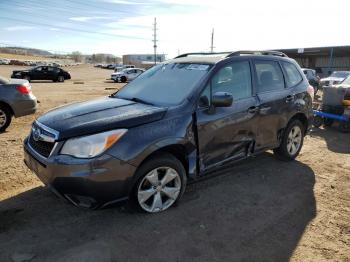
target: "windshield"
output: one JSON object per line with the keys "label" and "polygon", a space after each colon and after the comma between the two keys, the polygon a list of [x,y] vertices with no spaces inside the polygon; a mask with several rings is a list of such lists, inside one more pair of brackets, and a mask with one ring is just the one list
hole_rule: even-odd
{"label": "windshield", "polygon": [[350,85],[350,77],[347,77],[342,83],[342,84],[349,85]]}
{"label": "windshield", "polygon": [[129,99],[136,99],[153,104],[168,105],[178,105],[187,97],[196,85],[207,73],[211,65],[201,64],[175,63],[171,63],[167,64],[159,64],[146,71],[134,80],[125,86],[113,96],[120,98]]}
{"label": "windshield", "polygon": [[345,78],[350,75],[350,72],[338,71],[333,72],[330,76],[330,77],[334,77]]}

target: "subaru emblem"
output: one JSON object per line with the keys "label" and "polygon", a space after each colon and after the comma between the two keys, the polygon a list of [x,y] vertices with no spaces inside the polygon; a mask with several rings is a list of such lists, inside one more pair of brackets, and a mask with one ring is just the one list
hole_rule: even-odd
{"label": "subaru emblem", "polygon": [[33,138],[35,141],[39,141],[39,140],[41,136],[41,130],[39,128],[35,128],[33,131]]}

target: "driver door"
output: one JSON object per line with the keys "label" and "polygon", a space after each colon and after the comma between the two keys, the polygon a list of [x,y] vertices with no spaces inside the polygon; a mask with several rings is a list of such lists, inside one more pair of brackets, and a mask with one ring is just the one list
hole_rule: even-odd
{"label": "driver door", "polygon": [[[253,144],[257,132],[258,116],[258,99],[253,93],[250,62],[246,61],[238,61],[224,65],[212,78],[200,97],[199,107],[196,112],[200,167],[201,171],[206,171],[234,160],[246,157]],[[233,98],[233,102],[231,106],[227,107],[218,107],[214,108],[211,104],[211,96],[217,92],[228,92],[232,94]]]}
{"label": "driver door", "polygon": [[43,68],[41,65],[40,67],[36,67],[32,72],[31,70],[31,76],[30,76],[32,80],[39,80],[41,79],[42,69]]}
{"label": "driver door", "polygon": [[128,75],[129,80],[134,80],[136,78],[137,74],[137,70],[133,69],[128,72],[130,72],[129,77]]}

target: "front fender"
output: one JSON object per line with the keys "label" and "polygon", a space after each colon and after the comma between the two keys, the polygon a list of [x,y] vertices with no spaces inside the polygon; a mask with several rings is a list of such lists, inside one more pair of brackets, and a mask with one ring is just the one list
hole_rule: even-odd
{"label": "front fender", "polygon": [[117,158],[135,166],[139,166],[148,156],[162,148],[173,145],[180,145],[185,151],[186,156],[196,150],[196,146],[193,129],[192,115],[181,115],[176,117],[164,119],[129,129],[128,131],[109,152],[111,154]]}

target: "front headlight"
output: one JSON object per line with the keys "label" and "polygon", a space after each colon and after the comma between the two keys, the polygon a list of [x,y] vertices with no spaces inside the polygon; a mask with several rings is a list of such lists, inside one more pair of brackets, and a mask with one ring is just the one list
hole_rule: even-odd
{"label": "front headlight", "polygon": [[70,155],[79,158],[91,158],[96,156],[102,153],[112,146],[115,143],[126,133],[127,129],[120,129],[101,133],[82,137],[77,138],[73,138],[66,141],[61,151],[61,154]]}

